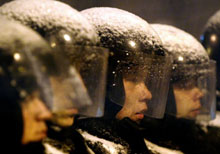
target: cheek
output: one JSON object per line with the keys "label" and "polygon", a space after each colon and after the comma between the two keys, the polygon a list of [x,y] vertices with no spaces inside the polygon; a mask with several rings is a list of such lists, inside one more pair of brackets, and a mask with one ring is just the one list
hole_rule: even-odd
{"label": "cheek", "polygon": [[125,96],[125,101],[124,106],[128,107],[127,108],[131,106],[132,106],[132,105],[134,101],[135,100],[133,95],[131,94],[133,93],[127,93]]}
{"label": "cheek", "polygon": [[191,92],[180,92],[175,94],[175,98],[176,100],[179,104],[184,106],[185,104],[187,106],[191,104],[193,100],[193,97]]}
{"label": "cheek", "polygon": [[26,113],[24,116],[24,122],[25,130],[29,132],[32,132],[35,128],[36,127],[35,124],[36,126],[35,119],[33,113],[28,113],[30,114]]}
{"label": "cheek", "polygon": [[33,129],[37,129],[37,111],[36,106],[34,110],[33,106],[34,107],[32,104],[27,106],[23,109],[23,116],[25,127],[26,129],[30,129],[27,131],[31,132],[35,130]]}
{"label": "cheek", "polygon": [[177,93],[176,95],[175,93],[175,98],[176,102],[177,112],[187,112],[189,110],[190,106],[191,103],[189,102],[191,102],[189,97],[187,95],[183,94],[181,94]]}
{"label": "cheek", "polygon": [[23,112],[23,132],[22,143],[25,144],[29,143],[30,142],[34,139],[35,133],[34,133],[36,128],[37,128],[33,119],[32,115],[33,114],[24,109]]}
{"label": "cheek", "polygon": [[195,100],[196,102],[194,93],[189,93],[187,96],[187,103],[186,101],[187,104],[189,109],[193,106],[195,105]]}
{"label": "cheek", "polygon": [[137,90],[139,89],[135,89],[135,87],[127,93],[126,96],[129,100],[136,101],[138,101],[141,96],[141,92],[139,91]]}

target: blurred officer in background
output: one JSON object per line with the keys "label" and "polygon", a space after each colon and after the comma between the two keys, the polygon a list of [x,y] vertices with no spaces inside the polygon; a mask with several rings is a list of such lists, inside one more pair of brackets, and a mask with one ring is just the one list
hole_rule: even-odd
{"label": "blurred officer in background", "polygon": [[216,73],[217,77],[216,91],[217,110],[216,115],[216,120],[214,120],[209,123],[208,130],[208,135],[209,135],[211,139],[210,143],[214,145],[216,147],[220,147],[219,143],[220,133],[220,128],[219,130],[220,124],[220,112],[219,114],[220,106],[220,62],[220,10],[219,10],[210,17],[206,24],[204,28],[204,31],[200,38],[201,42],[205,48],[210,58],[216,61],[217,67]]}
{"label": "blurred officer in background", "polygon": [[[1,108],[0,113],[3,120],[1,127],[2,150],[8,153],[44,153],[44,148],[40,142],[46,137],[48,128],[45,121],[51,119],[52,113],[61,112],[67,108],[73,107],[72,101],[74,98],[72,95],[74,91],[62,85],[62,92],[58,97],[56,94],[56,90],[54,87],[58,81],[73,87],[75,83],[70,79],[75,77],[71,71],[73,67],[67,63],[58,64],[58,62],[67,60],[59,53],[53,52],[45,40],[42,39],[37,33],[26,27],[18,23],[7,20],[1,17],[0,20],[1,37],[0,42],[0,56],[1,60],[0,65],[0,80],[1,90],[0,94]],[[70,98],[64,105],[60,97]]]}
{"label": "blurred officer in background", "polygon": [[[99,41],[98,37],[93,28],[89,23],[86,18],[82,16],[79,12],[67,5],[61,2],[56,1],[34,0],[27,1],[25,0],[14,1],[4,4],[0,9],[0,13],[10,19],[16,20],[25,25],[29,26],[35,30],[47,40],[55,52],[60,52],[64,57],[68,58],[66,62],[70,62],[72,66],[76,68],[74,72],[76,85],[71,87],[66,84],[63,85],[76,91],[74,95],[75,99],[72,101],[73,107],[69,106],[66,110],[54,113],[52,121],[49,125],[49,131],[48,133],[49,137],[45,141],[45,145],[47,149],[52,149],[55,147],[63,152],[73,152],[77,153],[89,152],[84,142],[83,137],[74,129],[76,122],[73,126],[74,116],[78,115],[95,117],[99,117],[103,115],[104,110],[105,78],[108,54],[107,50],[98,46]],[[56,95],[59,96],[62,92],[63,82],[57,82],[54,84]],[[59,97],[64,104],[66,104],[66,98]],[[60,61],[60,64],[65,63],[64,61]]]}
{"label": "blurred officer in background", "polygon": [[209,57],[217,62],[217,89],[216,93],[217,97],[217,108],[219,111],[220,107],[220,103],[219,105],[220,99],[220,91],[219,93],[220,87],[220,83],[219,85],[220,79],[219,80],[220,74],[220,70],[219,72],[220,66],[219,67],[220,63],[219,61],[220,57],[220,52],[219,54],[220,48],[220,38],[219,40],[220,34],[220,11],[217,11],[208,21],[204,29],[204,32],[202,36],[201,34],[201,38],[200,38],[203,45],[207,51]]}

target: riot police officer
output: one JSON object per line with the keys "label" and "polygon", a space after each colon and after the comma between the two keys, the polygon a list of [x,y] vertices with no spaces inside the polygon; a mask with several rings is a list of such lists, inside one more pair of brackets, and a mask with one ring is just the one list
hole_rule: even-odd
{"label": "riot police officer", "polygon": [[[159,118],[163,117],[168,88],[169,78],[170,59],[166,57],[166,53],[158,36],[146,21],[135,15],[126,11],[115,8],[110,8],[100,7],[83,10],[82,13],[94,26],[100,38],[102,46],[109,49],[110,51],[108,63],[107,84],[105,110],[105,114],[104,118],[96,119],[88,119],[82,120],[78,127],[84,131],[84,135],[90,146],[98,153],[106,152],[104,153],[111,153],[112,149],[117,153],[149,153],[148,149],[146,146],[138,125],[144,117],[146,115]],[[91,140],[91,136],[97,136],[105,140],[105,141],[97,139],[95,143]]]}
{"label": "riot police officer", "polygon": [[[64,152],[71,152],[80,153],[88,151],[81,135],[73,128],[74,116],[79,115],[86,116],[99,117],[103,115],[104,105],[105,83],[106,65],[108,53],[105,49],[98,46],[99,40],[97,35],[85,17],[84,17],[77,11],[64,3],[56,1],[47,1],[43,0],[37,1],[30,1],[23,0],[19,1],[15,1],[4,4],[0,9],[0,13],[10,19],[16,20],[23,24],[28,26],[35,30],[48,41],[53,50],[61,52],[76,69],[77,78],[75,87],[71,87],[75,90],[75,100],[73,100],[74,107],[70,107],[65,111],[53,114],[52,124],[50,124],[49,138],[47,138],[45,145],[51,149],[51,146],[55,147]],[[62,91],[62,85],[58,81],[55,85],[56,93],[59,96]],[[64,63],[64,61],[60,61],[60,63]],[[71,89],[72,88],[67,85],[66,86]],[[70,139],[73,142],[69,142]]]}
{"label": "riot police officer", "polygon": [[[68,62],[60,64],[58,62],[67,60],[59,53],[53,52],[45,40],[32,30],[16,22],[9,21],[1,17],[0,20],[1,37],[0,42],[0,56],[1,60],[0,65],[0,82],[1,88],[0,97],[2,106],[0,112],[2,118],[1,133],[1,146],[2,150],[8,153],[44,153],[44,148],[40,142],[46,137],[48,128],[46,124],[46,120],[50,120],[52,116],[52,113],[58,113],[75,105],[71,102],[76,98],[72,95],[76,92],[64,85],[75,86],[76,83],[71,79],[75,79],[74,69]],[[62,83],[62,93],[56,96],[57,90],[55,87],[58,81]],[[60,98],[67,98],[64,105]]]}
{"label": "riot police officer", "polygon": [[[207,143],[208,139],[201,126],[196,124],[197,121],[207,121],[215,118],[215,68],[215,62],[210,61],[208,56],[205,50],[202,46],[193,36],[182,30],[172,26],[159,24],[152,24],[152,26],[160,36],[169,55],[173,56],[173,66],[171,75],[170,88],[167,102],[166,115],[164,119],[160,120],[145,119],[145,123],[142,124],[147,128],[145,132],[146,136],[149,140],[162,146],[168,147],[176,150],[180,150],[186,153],[209,153],[207,152],[217,153],[216,149],[212,145]],[[157,134],[157,138],[154,138],[155,134]]]}
{"label": "riot police officer", "polygon": [[219,10],[209,19],[204,29],[204,32],[202,36],[201,34],[201,42],[206,50],[210,58],[216,61],[217,63],[217,89],[216,93],[217,97],[217,108],[219,111],[219,88],[220,90],[219,81],[219,47],[220,49],[219,42],[219,29],[220,20],[219,22],[220,16]]}
{"label": "riot police officer", "polygon": [[200,40],[207,52],[210,58],[216,61],[217,66],[216,75],[217,79],[216,90],[216,96],[217,110],[216,115],[217,115],[215,120],[210,122],[208,128],[208,134],[211,139],[210,142],[212,144],[216,147],[219,147],[219,143],[218,141],[220,136],[218,135],[219,129],[219,119],[220,101],[220,92],[219,94],[220,87],[220,83],[219,85],[220,80],[219,77],[220,73],[219,69],[220,69],[219,55],[220,45],[220,39],[219,41],[220,33],[220,27],[219,29],[220,21],[220,12],[219,10],[211,16],[207,22],[204,28],[203,34],[201,35]]}

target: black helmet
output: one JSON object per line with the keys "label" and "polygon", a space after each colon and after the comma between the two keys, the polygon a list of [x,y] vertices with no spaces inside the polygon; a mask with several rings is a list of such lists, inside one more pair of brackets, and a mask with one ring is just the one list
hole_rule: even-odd
{"label": "black helmet", "polygon": [[[174,96],[169,96],[168,101],[168,113],[176,113],[178,117],[189,118],[197,118],[200,116],[196,116],[200,109],[200,115],[208,114],[209,119],[215,117],[211,114],[215,113],[213,108],[215,103],[213,93],[215,81],[215,78],[213,78],[213,74],[215,74],[215,69],[214,64],[210,64],[209,58],[205,50],[201,44],[191,35],[184,31],[169,25],[153,24],[152,23],[152,27],[157,31],[161,38],[167,51],[173,58],[173,65],[171,77],[171,88],[174,90],[169,92],[174,93]],[[176,103],[171,104],[173,98]],[[189,103],[192,99],[196,100],[189,104]]]}
{"label": "black helmet", "polygon": [[204,29],[204,31],[200,38],[201,40],[201,42],[207,51],[208,54],[210,58],[216,61],[217,67],[217,92],[216,90],[217,98],[217,109],[220,110],[220,73],[220,11],[217,11],[208,21]]}
{"label": "black helmet", "polygon": [[105,73],[106,69],[106,62],[107,54],[106,50],[97,46],[99,42],[98,37],[93,28],[89,23],[86,18],[82,16],[79,12],[67,5],[61,2],[50,0],[20,0],[7,3],[0,7],[0,13],[10,19],[16,20],[32,28],[38,32],[48,41],[53,49],[57,49],[63,51],[65,56],[69,57],[70,62],[74,65],[81,76],[88,92],[89,96],[93,103],[93,105],[84,109],[80,113],[85,115],[94,116],[100,116],[103,114],[104,104]]}
{"label": "black helmet", "polygon": [[[168,61],[165,57],[165,52],[162,45],[160,39],[147,22],[135,15],[126,11],[115,8],[99,7],[101,8],[93,8],[85,10],[81,12],[94,26],[100,38],[101,44],[104,47],[110,50],[108,65],[107,88],[107,99],[113,102],[122,106],[124,105],[126,97],[124,84],[123,79],[138,83],[142,80],[146,83],[148,82],[147,88],[151,90],[142,95],[153,95],[152,98],[146,98],[147,101],[154,101],[154,103],[147,102],[147,113],[146,109],[141,111],[135,111],[138,112],[145,113],[151,116],[158,117],[162,117],[164,112],[164,108],[165,106],[164,102],[166,99],[166,86],[159,91],[159,87],[162,83],[166,85],[166,83],[169,79],[169,69],[164,69],[164,64]],[[154,96],[153,88],[157,89],[157,94],[160,94],[163,99],[161,99],[156,103],[155,99],[157,98],[156,92]],[[153,79],[158,79],[156,84],[153,81]],[[106,109],[109,113],[111,109],[107,107]],[[105,104],[108,106],[108,103]],[[169,68],[169,64],[167,67]]]}

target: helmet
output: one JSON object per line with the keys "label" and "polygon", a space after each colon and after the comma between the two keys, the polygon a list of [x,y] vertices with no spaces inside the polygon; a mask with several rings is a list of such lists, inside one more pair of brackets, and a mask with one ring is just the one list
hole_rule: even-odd
{"label": "helmet", "polygon": [[[67,5],[61,2],[48,0],[49,1],[41,0],[37,1],[25,0],[20,0],[7,3],[0,7],[0,13],[10,19],[16,20],[32,28],[41,34],[49,43],[51,47],[55,50],[63,52],[63,56],[64,55],[69,58],[69,60],[79,73],[83,81],[83,85],[81,89],[86,87],[90,100],[93,102],[92,105],[79,110],[79,114],[89,116],[102,116],[104,107],[104,100],[105,76],[106,66],[105,62],[108,54],[106,50],[97,46],[98,42],[98,37],[93,28],[86,19],[79,12]],[[77,95],[83,95],[79,93],[78,93]]]}
{"label": "helmet", "polygon": [[216,93],[217,97],[217,109],[220,110],[220,77],[220,60],[219,62],[220,56],[220,36],[220,11],[217,11],[208,21],[204,29],[204,31],[200,38],[201,40],[201,42],[207,51],[208,54],[210,58],[216,61],[217,65],[217,89]]}
{"label": "helmet", "polygon": [[[6,20],[1,18],[0,22],[2,23],[0,27],[2,31],[1,36],[0,44],[0,55],[1,60],[0,65],[1,88],[3,91],[1,94],[1,99],[8,101],[12,101],[19,102],[25,99],[35,91],[39,91],[39,96],[45,103],[48,108],[55,112],[59,112],[59,111],[73,107],[78,107],[76,102],[80,100],[84,100],[81,103],[82,106],[90,105],[91,103],[90,99],[84,99],[88,97],[85,88],[80,88],[83,84],[77,72],[73,66],[72,67],[64,55],[58,52],[53,52],[45,40],[44,40],[36,33],[30,29],[19,24],[14,22],[10,22]],[[84,95],[75,95],[78,93],[82,93]],[[61,61],[64,62],[61,64],[57,64]]]}
{"label": "helmet", "polygon": [[[108,104],[112,102],[122,106],[122,110],[126,108],[131,112],[135,112],[136,116],[143,117],[143,114],[159,118],[163,117],[165,105],[167,86],[161,87],[159,86],[168,84],[169,78],[169,65],[170,59],[165,58],[165,52],[159,38],[147,22],[135,15],[126,11],[115,8],[99,7],[101,8],[93,8],[85,10],[81,12],[94,26],[100,38],[101,44],[104,47],[110,50],[108,63],[107,88],[106,112],[111,112],[112,108]],[[126,105],[129,101],[128,95],[133,99],[135,98],[140,100],[142,107],[138,108],[133,107],[135,104],[135,100],[130,105]],[[129,95],[129,88],[125,89],[130,85],[137,94]],[[161,100],[157,100],[159,94]],[[114,117],[116,113],[113,113]],[[140,92],[136,91],[140,90]]]}
{"label": "helmet", "polygon": [[[176,114],[177,117],[194,119],[195,118],[203,120],[206,119],[211,119],[215,117],[215,109],[213,108],[215,103],[214,98],[214,94],[215,76],[214,78],[215,70],[215,63],[210,61],[208,56],[205,50],[202,46],[194,37],[180,29],[167,25],[156,24],[152,24],[152,26],[159,34],[169,55],[173,56],[173,65],[171,77],[171,87],[170,95],[168,99],[167,112]],[[172,100],[175,102],[172,105]],[[174,94],[173,97],[171,94]]]}
{"label": "helmet", "polygon": [[6,16],[7,18],[17,20],[23,24],[28,26],[40,33],[43,37],[49,33],[58,32],[56,31],[65,30],[71,32],[72,35],[74,35],[74,39],[76,44],[93,44],[97,43],[97,36],[93,28],[88,22],[85,18],[83,18],[79,12],[68,5],[64,3],[58,1],[50,0],[20,0],[18,1],[13,1],[6,3],[0,7],[0,14]]}

